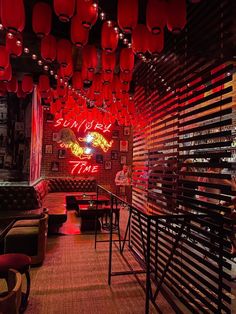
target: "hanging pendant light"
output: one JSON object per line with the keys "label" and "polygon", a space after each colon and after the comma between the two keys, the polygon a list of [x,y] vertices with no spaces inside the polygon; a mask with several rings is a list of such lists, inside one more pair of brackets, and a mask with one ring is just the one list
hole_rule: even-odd
{"label": "hanging pendant light", "polygon": [[0,71],[4,71],[9,65],[9,53],[5,46],[0,45]]}
{"label": "hanging pendant light", "polygon": [[134,54],[131,48],[122,48],[120,54],[120,67],[121,71],[126,72],[132,72],[132,71],[134,67]]}
{"label": "hanging pendant light", "polygon": [[142,55],[146,53],[148,49],[148,39],[149,33],[147,28],[146,25],[142,24],[138,24],[137,26],[132,33],[132,48],[134,53],[138,55]]}
{"label": "hanging pendant light", "polygon": [[56,59],[57,51],[57,43],[55,37],[50,34],[41,39],[41,55],[43,59],[47,62],[51,63],[52,62]]}
{"label": "hanging pendant light", "polygon": [[92,0],[77,0],[77,13],[78,17],[82,23],[83,27],[87,29],[89,29],[96,23],[98,16],[98,5]]}
{"label": "hanging pendant light", "polygon": [[74,15],[75,7],[75,0],[54,0],[54,10],[56,14],[61,22],[68,22],[73,15]]}
{"label": "hanging pendant light", "polygon": [[83,48],[82,52],[82,56],[83,64],[86,68],[87,66],[88,71],[93,72],[94,72],[97,66],[97,51],[95,46],[91,45],[87,45]]}
{"label": "hanging pendant light", "polygon": [[15,76],[12,76],[11,80],[7,83],[6,88],[7,86],[7,91],[9,92],[16,93],[18,89],[18,82]]}
{"label": "hanging pendant light", "polygon": [[86,45],[88,41],[89,31],[89,30],[84,28],[81,22],[81,21],[78,17],[78,15],[76,15],[72,18],[71,25],[71,41],[78,47],[82,47]]}
{"label": "hanging pendant light", "polygon": [[24,75],[23,79],[22,80],[22,89],[24,93],[28,94],[32,92],[33,90],[33,79],[31,75]]}
{"label": "hanging pendant light", "polygon": [[1,17],[3,26],[10,32],[14,34],[18,32],[22,32],[25,26],[25,14],[24,1],[22,0],[1,0],[1,4],[2,12],[1,11],[2,16]]}
{"label": "hanging pendant light", "polygon": [[137,26],[138,18],[138,0],[118,0],[118,24],[121,29],[126,33],[131,33],[133,29]]}
{"label": "hanging pendant light", "polygon": [[186,24],[186,0],[169,0],[167,3],[167,26],[168,30],[175,34],[179,34],[184,28]]}
{"label": "hanging pendant light", "polygon": [[104,49],[102,52],[102,67],[103,71],[107,72],[105,73],[110,73],[114,71],[115,66],[116,62],[116,58],[115,53],[107,53]]}
{"label": "hanging pendant light", "polygon": [[70,41],[65,39],[60,39],[57,43],[57,60],[59,64],[63,67],[65,67],[70,63],[72,63],[72,46]]}
{"label": "hanging pendant light", "polygon": [[118,40],[119,38],[118,33],[114,28],[114,22],[112,21],[104,21],[102,26],[101,39],[101,43],[102,49],[103,49],[108,52],[114,52],[116,49],[118,44]]}
{"label": "hanging pendant light", "polygon": [[146,12],[146,19],[147,27],[150,32],[154,34],[158,34],[163,31],[164,27],[166,26],[167,20],[166,7],[167,3],[166,0],[148,0]]}
{"label": "hanging pendant light", "polygon": [[37,36],[41,38],[47,35],[51,32],[51,28],[52,12],[50,5],[44,2],[37,2],[34,6],[33,10],[32,21],[32,26],[33,30]]}

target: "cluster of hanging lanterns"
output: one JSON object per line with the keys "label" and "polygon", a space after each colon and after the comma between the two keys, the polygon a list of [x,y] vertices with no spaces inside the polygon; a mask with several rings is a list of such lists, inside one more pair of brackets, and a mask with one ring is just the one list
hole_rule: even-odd
{"label": "cluster of hanging lanterns", "polygon": [[[138,24],[138,0],[118,0],[118,11],[117,22],[105,19],[105,13],[101,12],[100,17],[103,21],[101,33],[101,72],[96,74],[98,66],[98,51],[95,46],[88,45],[89,32],[97,20],[99,15],[97,2],[93,0],[53,0],[53,8],[47,3],[40,1],[35,3],[32,13],[32,30],[40,40],[40,51],[42,60],[37,61],[39,65],[44,65],[44,71],[49,70],[49,65],[55,61],[61,66],[56,74],[52,69],[50,73],[57,81],[57,86],[54,91],[50,86],[50,80],[48,74],[42,74],[39,78],[38,88],[40,95],[46,103],[50,104],[54,114],[59,115],[63,113],[69,115],[82,114],[83,110],[86,111],[86,102],[91,101],[95,106],[97,117],[99,112],[103,119],[117,120],[121,123],[133,123],[135,108],[134,103],[128,93],[134,67],[135,55],[144,57],[147,52],[151,54],[159,54],[164,48],[164,27],[174,33],[179,33],[186,25],[186,0],[148,0],[146,11],[146,24]],[[13,76],[10,61],[10,57],[20,57],[23,51],[21,34],[25,26],[25,9],[23,0],[0,0],[0,30],[5,29],[7,32],[5,45],[0,45],[0,95],[7,91],[16,92],[21,98],[33,91],[33,80],[31,74],[24,75],[22,82],[18,82],[15,76]],[[61,22],[70,24],[70,39],[57,39],[51,34],[53,10]],[[82,47],[82,71],[74,71],[72,59],[73,46]],[[117,56],[116,52],[120,38],[126,46],[120,49],[119,62],[119,73],[116,73]],[[124,36],[131,33],[131,44]],[[32,58],[36,60],[38,56],[33,54]],[[84,84],[91,87],[84,90]],[[200,0],[192,0],[194,4]],[[106,108],[103,111],[96,108]]]}

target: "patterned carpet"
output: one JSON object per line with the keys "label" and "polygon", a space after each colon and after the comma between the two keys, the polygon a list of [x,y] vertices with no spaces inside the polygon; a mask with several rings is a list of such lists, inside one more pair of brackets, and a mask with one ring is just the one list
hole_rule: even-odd
{"label": "patterned carpet", "polygon": [[[145,294],[133,276],[112,277],[112,286],[107,285],[108,253],[108,243],[99,243],[96,252],[94,248],[94,235],[65,235],[63,236],[53,236],[48,238],[47,254],[43,266],[31,269],[32,284],[29,304],[25,314],[64,314],[103,313],[108,314],[113,313],[145,313]],[[157,301],[160,310],[159,313],[166,313],[170,314],[174,312],[160,294]],[[124,270],[124,263],[117,253],[113,255],[113,271]],[[151,306],[150,314],[158,312]]]}

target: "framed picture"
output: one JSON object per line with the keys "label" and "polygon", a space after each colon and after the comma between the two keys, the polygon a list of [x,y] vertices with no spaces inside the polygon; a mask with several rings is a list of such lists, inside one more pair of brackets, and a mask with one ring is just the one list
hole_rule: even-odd
{"label": "framed picture", "polygon": [[59,162],[55,161],[51,162],[51,171],[52,171],[56,172],[59,171]]}
{"label": "framed picture", "polygon": [[58,152],[58,158],[65,158],[66,156],[66,150],[64,149],[59,149]]}
{"label": "framed picture", "polygon": [[50,144],[46,145],[45,146],[45,154],[52,154],[53,150],[53,146]]}
{"label": "framed picture", "polygon": [[117,160],[118,158],[118,151],[114,151],[116,150],[112,151],[111,152],[111,160]]}
{"label": "framed picture", "polygon": [[103,164],[103,155],[96,155],[96,163],[101,164]]}
{"label": "framed picture", "polygon": [[112,169],[112,165],[111,161],[105,161],[104,167],[107,171],[108,170]]}
{"label": "framed picture", "polygon": [[120,143],[120,152],[128,152],[128,141],[126,140],[121,140]]}
{"label": "framed picture", "polygon": [[130,134],[130,127],[125,126],[123,132],[124,136],[129,136]]}
{"label": "framed picture", "polygon": [[51,113],[46,113],[46,122],[53,122],[54,118],[54,115]]}
{"label": "framed picture", "polygon": [[120,157],[120,163],[123,165],[127,163],[127,156],[123,155]]}
{"label": "framed picture", "polygon": [[59,141],[59,133],[53,133],[52,136],[52,141],[57,141],[55,142]]}
{"label": "framed picture", "polygon": [[119,136],[119,130],[113,130],[112,133],[112,138],[117,138],[118,140]]}

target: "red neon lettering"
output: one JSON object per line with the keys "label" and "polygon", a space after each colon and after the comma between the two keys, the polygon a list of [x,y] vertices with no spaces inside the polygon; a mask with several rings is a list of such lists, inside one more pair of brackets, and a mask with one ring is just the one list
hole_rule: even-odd
{"label": "red neon lettering", "polygon": [[63,120],[63,118],[59,118],[56,122],[54,126],[56,127],[62,124]]}
{"label": "red neon lettering", "polygon": [[109,132],[110,132],[110,130],[111,124],[107,125],[104,125],[104,130],[103,131],[104,133]]}
{"label": "red neon lettering", "polygon": [[68,127],[70,125],[70,121],[65,120],[63,124],[63,127]]}
{"label": "red neon lettering", "polygon": [[76,127],[79,125],[77,121],[74,121],[71,126],[71,128]]}
{"label": "red neon lettering", "polygon": [[92,122],[87,122],[85,126],[85,132],[90,129],[92,128],[93,124],[94,121],[90,121]]}
{"label": "red neon lettering", "polygon": [[82,126],[86,121],[87,120],[83,120],[81,124],[79,126],[77,130],[78,133],[79,131]]}
{"label": "red neon lettering", "polygon": [[83,173],[89,172],[87,173],[91,172],[91,165],[87,166],[86,166],[83,171]]}
{"label": "red neon lettering", "polygon": [[103,132],[103,124],[97,123],[96,124],[94,128],[95,130],[98,129],[102,130]]}
{"label": "red neon lettering", "polygon": [[99,169],[98,166],[95,166],[89,165],[87,161],[69,161],[69,163],[73,165],[71,172],[72,175],[76,174],[87,173],[97,173]]}
{"label": "red neon lettering", "polygon": [[93,166],[91,172],[92,173],[97,173],[98,171],[98,166]]}

